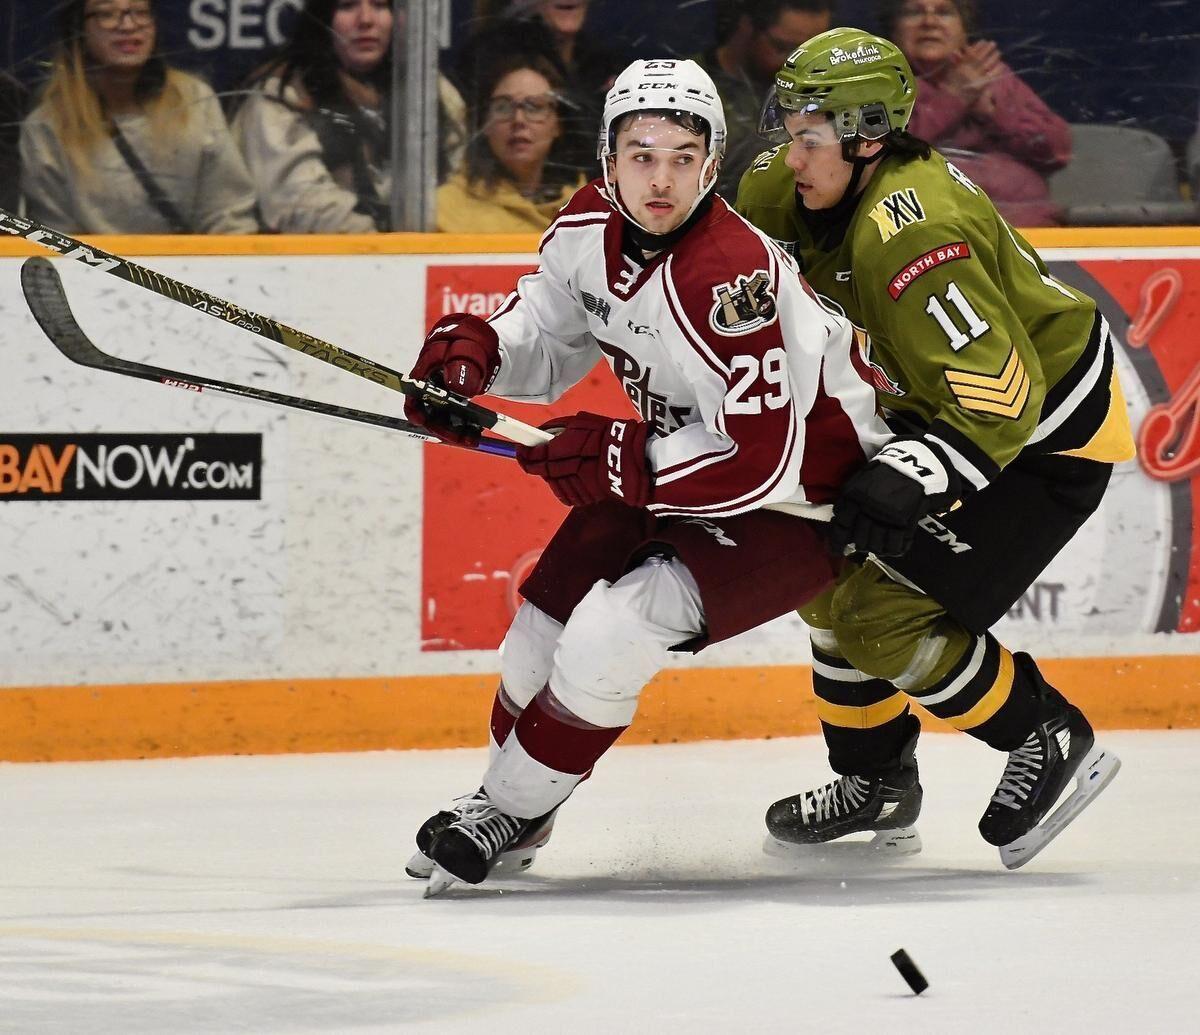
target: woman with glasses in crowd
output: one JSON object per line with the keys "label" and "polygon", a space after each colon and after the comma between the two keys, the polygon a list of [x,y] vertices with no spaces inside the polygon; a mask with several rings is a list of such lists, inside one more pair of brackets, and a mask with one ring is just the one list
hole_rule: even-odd
{"label": "woman with glasses in crowd", "polygon": [[465,96],[474,101],[477,91],[492,79],[491,66],[498,60],[507,60],[519,55],[541,55],[551,63],[563,82],[559,93],[567,103],[562,107],[563,137],[558,150],[581,170],[599,170],[595,163],[595,127],[599,124],[604,98],[617,73],[626,63],[619,52],[601,41],[603,34],[586,28],[590,0],[477,0],[469,38],[459,49],[454,71]]}
{"label": "woman with glasses in crowd", "polygon": [[158,52],[155,10],[150,0],[67,0],[61,11],[60,32],[49,77],[38,104],[22,126],[20,141],[21,185],[31,217],[69,233],[251,233],[257,231],[252,183],[212,90],[200,80],[166,65]]}
{"label": "woman with glasses in crowd", "polygon": [[[263,219],[269,228],[287,233],[363,233],[389,230],[392,184],[389,123],[394,20],[391,0],[308,0],[280,56],[256,76],[234,119],[234,131],[253,175]],[[454,88],[444,79],[439,84],[440,130],[439,180],[447,173],[457,142],[465,135],[461,125],[465,106]]]}
{"label": "woman with glasses in crowd", "polygon": [[446,232],[540,232],[546,229],[557,211],[585,181],[584,175],[562,157],[563,121],[562,78],[545,57],[516,57],[493,66],[488,77],[480,83],[479,101],[471,113],[472,135],[466,150],[465,168],[439,189],[437,196],[437,229]]}
{"label": "woman with glasses in crowd", "polygon": [[979,39],[969,42],[975,23],[975,0],[884,0],[882,7],[885,34],[895,41],[908,59],[919,80],[916,106],[907,130],[932,144],[984,190],[1008,222],[1023,226],[1058,225],[1062,211],[1050,199],[1046,175],[1066,165],[1071,155],[1070,126],[1052,111],[1005,63],[995,42]]}

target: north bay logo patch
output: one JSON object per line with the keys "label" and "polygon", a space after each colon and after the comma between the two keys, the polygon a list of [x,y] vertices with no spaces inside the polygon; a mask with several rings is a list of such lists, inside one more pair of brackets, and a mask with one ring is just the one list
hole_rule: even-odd
{"label": "north bay logo patch", "polygon": [[748,276],[739,276],[734,283],[721,284],[713,289],[714,306],[710,312],[709,321],[711,327],[720,334],[728,336],[744,335],[774,322],[777,317],[777,303],[770,289],[770,275],[764,270],[759,270]]}
{"label": "north bay logo patch", "polygon": [[970,258],[971,254],[969,246],[965,241],[948,243],[930,250],[910,261],[890,279],[888,290],[893,300],[897,300],[912,283],[925,273],[944,263]]}

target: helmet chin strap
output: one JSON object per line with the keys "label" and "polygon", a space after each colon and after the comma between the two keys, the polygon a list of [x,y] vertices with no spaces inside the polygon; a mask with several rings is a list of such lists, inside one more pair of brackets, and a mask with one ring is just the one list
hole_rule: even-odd
{"label": "helmet chin strap", "polygon": [[865,158],[852,153],[853,142],[843,141],[843,159],[852,165],[852,171],[851,176],[843,193],[835,203],[822,211],[829,212],[839,210],[845,205],[851,203],[856,196],[859,185],[867,167],[879,161],[890,152],[885,144],[873,157]]}
{"label": "helmet chin strap", "polygon": [[[607,154],[602,162],[603,180],[610,196],[619,212],[629,225],[630,239],[635,246],[646,252],[661,251],[671,246],[689,230],[699,216],[706,212],[711,205],[717,178],[714,173],[707,187],[700,191],[678,226],[667,233],[658,233],[649,229],[637,220],[627,208],[620,195],[619,186],[611,182],[609,172],[609,158]],[[702,184],[715,170],[717,155],[709,154],[700,169],[698,182]]]}

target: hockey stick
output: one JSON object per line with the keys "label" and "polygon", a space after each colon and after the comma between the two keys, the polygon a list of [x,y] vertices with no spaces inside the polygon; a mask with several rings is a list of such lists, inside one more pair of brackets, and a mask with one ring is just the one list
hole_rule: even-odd
{"label": "hockey stick", "polygon": [[[71,310],[58,273],[51,260],[32,256],[23,263],[20,274],[22,290],[31,313],[54,346],[68,359],[77,364],[197,392],[209,390],[260,402],[274,404],[392,430],[422,441],[442,442],[437,437],[403,419],[212,379],[192,374],[126,360],[105,353],[92,342],[79,326]],[[482,436],[477,445],[463,447],[477,451],[512,458],[515,454],[515,444]]]}
{"label": "hockey stick", "polygon": [[397,371],[274,320],[64,234],[42,224],[0,209],[0,231],[33,242],[68,259],[73,259],[257,335],[398,392],[421,398],[425,403],[445,410],[442,416],[454,426],[492,430],[508,440],[531,446],[545,440],[547,434],[436,386],[409,379]]}

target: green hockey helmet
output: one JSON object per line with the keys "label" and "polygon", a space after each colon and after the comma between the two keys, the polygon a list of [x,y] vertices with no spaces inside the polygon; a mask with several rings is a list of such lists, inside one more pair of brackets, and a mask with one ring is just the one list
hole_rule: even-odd
{"label": "green hockey helmet", "polygon": [[877,141],[891,131],[905,129],[911,116],[916,96],[916,81],[907,59],[893,42],[860,29],[839,27],[817,35],[793,51],[775,77],[773,87],[765,102],[758,133],[775,143],[786,143],[789,137],[783,121],[785,114],[827,112],[832,116],[838,140],[849,141],[856,137]]}

